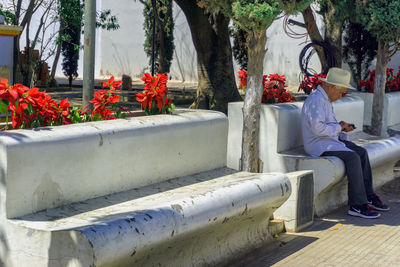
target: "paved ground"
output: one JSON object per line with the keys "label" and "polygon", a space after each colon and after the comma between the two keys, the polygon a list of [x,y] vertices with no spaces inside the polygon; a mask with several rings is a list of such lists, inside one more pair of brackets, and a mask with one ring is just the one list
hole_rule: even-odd
{"label": "paved ground", "polygon": [[232,266],[236,267],[243,266],[249,267],[268,266],[361,266],[400,266],[400,177],[393,182],[385,186],[378,192],[383,200],[390,205],[391,211],[382,214],[381,218],[373,220],[368,220],[347,215],[347,208],[342,208],[317,221],[311,226],[299,233],[293,234],[282,234],[269,245],[254,252]]}

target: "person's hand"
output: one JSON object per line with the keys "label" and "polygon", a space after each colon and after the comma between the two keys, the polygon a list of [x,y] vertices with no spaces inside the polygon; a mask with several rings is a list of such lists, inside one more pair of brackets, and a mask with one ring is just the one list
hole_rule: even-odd
{"label": "person's hand", "polygon": [[354,124],[350,124],[343,121],[340,121],[339,124],[341,125],[342,129],[342,131],[347,132],[354,131],[352,130],[356,129],[355,125]]}

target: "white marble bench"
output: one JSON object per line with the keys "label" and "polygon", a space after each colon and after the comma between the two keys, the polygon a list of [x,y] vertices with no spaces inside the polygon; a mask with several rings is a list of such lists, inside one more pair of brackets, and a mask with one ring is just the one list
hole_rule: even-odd
{"label": "white marble bench", "polygon": [[[301,130],[301,110],[303,102],[275,105],[262,105],[261,112],[260,139],[260,158],[263,168],[263,172],[275,171],[284,172],[289,172],[301,170],[314,170],[315,175],[314,190],[314,206],[316,215],[321,216],[347,202],[347,179],[344,179],[345,175],[344,163],[338,157],[320,157],[314,158],[306,155],[303,148]],[[335,102],[333,106],[338,120],[342,120],[356,124],[357,129],[349,136],[352,140],[366,148],[370,158],[374,179],[375,189],[394,178],[393,167],[400,158],[400,135],[389,138],[377,138],[362,132],[363,126],[363,119],[364,103],[361,98],[354,96],[347,96]],[[239,169],[239,162],[241,154],[242,112],[243,102],[230,103],[228,108],[229,126],[228,149],[228,167]]]}
{"label": "white marble bench", "polygon": [[7,266],[145,266],[163,265],[178,266],[217,264],[256,246],[268,239],[268,223],[273,211],[289,197],[291,189],[287,176],[283,174],[254,174],[236,171],[226,167],[228,120],[224,114],[211,111],[177,111],[176,115],[165,115],[37,129],[2,132],[0,136],[0,232],[2,244],[0,251],[1,263]]}

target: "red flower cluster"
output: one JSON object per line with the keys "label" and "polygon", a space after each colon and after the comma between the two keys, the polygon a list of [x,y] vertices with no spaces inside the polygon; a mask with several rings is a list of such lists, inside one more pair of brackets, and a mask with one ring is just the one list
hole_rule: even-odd
{"label": "red flower cluster", "polygon": [[154,77],[149,74],[150,73],[145,73],[141,80],[145,83],[144,91],[136,95],[136,100],[141,103],[141,108],[145,111],[146,115],[150,115],[171,113],[175,107],[172,103],[172,100],[168,99],[168,90],[167,86],[168,76],[164,74],[158,74]]}
{"label": "red flower cluster", "polygon": [[262,103],[282,103],[295,101],[295,97],[288,92],[288,91],[284,88],[288,86],[284,84],[286,83],[285,75],[272,74],[268,76],[264,74],[263,81],[264,90],[262,98]]}
{"label": "red flower cluster", "polygon": [[306,76],[308,75],[304,75],[304,79],[303,80],[300,84],[298,90],[299,91],[303,90],[306,94],[310,94],[312,91],[316,89],[318,85],[323,85],[323,81],[322,81],[318,78],[326,78],[326,75],[322,73],[320,74],[314,74],[313,76],[309,77]]}
{"label": "red flower cluster", "polygon": [[120,97],[117,95],[115,95],[115,90],[121,87],[122,81],[115,81],[113,76],[106,82],[102,82],[103,88],[109,87],[109,90],[99,90],[94,93],[94,98],[89,102],[94,104],[94,109],[91,114],[92,117],[100,116],[100,119],[103,120],[116,119],[115,114],[113,110],[107,108],[108,105],[112,105],[120,101]]}
{"label": "red flower cluster", "polygon": [[247,84],[247,74],[248,74],[247,70],[243,69],[238,71],[238,76],[240,80],[239,82],[238,89],[240,89],[244,91],[246,90]]}
{"label": "red flower cluster", "polygon": [[[385,88],[385,92],[387,93],[389,92],[400,91],[400,65],[399,68],[397,75],[394,75],[394,69],[392,68],[387,68],[386,73],[387,74]],[[369,74],[369,78],[366,80],[362,80],[360,81],[360,85],[365,88],[366,92],[373,93],[374,93],[375,79],[376,70],[372,70]]]}
{"label": "red flower cluster", "polygon": [[48,94],[44,91],[41,91],[37,88],[28,88],[20,84],[16,84],[12,86],[8,84],[8,80],[1,78],[0,85],[0,112],[7,114],[7,122],[9,112],[11,112],[12,126],[14,129],[25,128],[33,128],[45,126],[63,125],[68,124],[103,119],[115,119],[114,112],[107,108],[107,105],[115,103],[119,101],[119,97],[114,94],[115,88],[119,86],[121,82],[115,82],[112,76],[106,83],[111,89],[107,91],[102,90],[95,93],[95,98],[89,102],[94,103],[95,107],[90,117],[87,115],[88,111],[70,107],[70,103],[68,102],[68,98],[61,100],[59,104]]}
{"label": "red flower cluster", "polygon": [[[264,89],[262,97],[262,103],[282,103],[295,101],[295,98],[285,89],[286,85],[285,84],[286,82],[285,75],[272,74],[270,75],[263,75],[262,85]],[[248,72],[243,69],[238,72],[239,78],[240,78],[239,89],[246,88],[247,86],[247,76]]]}

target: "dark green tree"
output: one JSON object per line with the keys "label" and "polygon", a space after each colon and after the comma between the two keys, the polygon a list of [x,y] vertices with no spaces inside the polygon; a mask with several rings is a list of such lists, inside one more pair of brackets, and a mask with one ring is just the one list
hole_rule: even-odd
{"label": "dark green tree", "polygon": [[140,1],[144,6],[143,14],[145,19],[143,27],[144,28],[146,37],[144,45],[145,52],[150,59],[150,67],[151,65],[152,50],[153,30],[153,19],[154,15],[153,10],[156,10],[155,23],[156,26],[155,31],[155,43],[154,47],[155,65],[155,73],[169,73],[174,51],[174,38],[173,34],[174,26],[172,4],[172,0],[142,0]]}
{"label": "dark green tree", "polygon": [[238,25],[234,24],[231,29],[231,35],[233,38],[233,49],[232,47],[234,57],[237,63],[240,65],[241,69],[246,69],[247,71],[248,58],[247,45],[246,47],[247,34],[245,30],[241,29]]}
{"label": "dark green tree", "polygon": [[344,27],[344,34],[343,57],[344,61],[348,64],[353,75],[353,77],[357,85],[357,89],[361,91],[360,81],[364,79],[368,76],[371,63],[374,58],[375,58],[377,50],[377,39],[364,29],[364,27],[360,24],[349,21],[346,21]]}
{"label": "dark green tree", "polygon": [[4,21],[6,25],[15,25],[16,21],[16,17],[14,13],[9,10],[5,9],[1,3],[0,6],[0,16],[1,14],[4,18]]}
{"label": "dark green tree", "polygon": [[[55,54],[55,59],[53,65],[50,79],[53,84],[56,71],[56,69],[60,54],[64,55],[62,64],[63,72],[68,78],[70,88],[73,80],[78,76],[78,68],[79,54],[81,46],[81,36],[83,25],[84,1],[76,0],[59,0],[58,5],[58,12],[60,24],[59,34],[56,43],[57,46]],[[120,27],[116,16],[112,14],[110,10],[97,11],[96,22],[96,27],[104,29],[108,31],[111,30],[116,30]]]}
{"label": "dark green tree", "polygon": [[61,27],[61,37],[62,35],[61,52],[63,59],[62,66],[64,75],[68,77],[69,85],[71,88],[72,82],[78,75],[78,66],[81,32],[83,12],[83,8],[80,0],[60,0],[59,11]]}
{"label": "dark green tree", "polygon": [[386,136],[387,134],[385,122],[383,119],[384,99],[386,79],[386,71],[388,62],[390,61],[392,57],[400,48],[400,1],[396,0],[362,0],[364,1],[357,0],[357,17],[360,22],[378,41],[378,47],[376,59],[376,70],[373,105],[372,109],[371,130],[373,134],[381,136]]}

